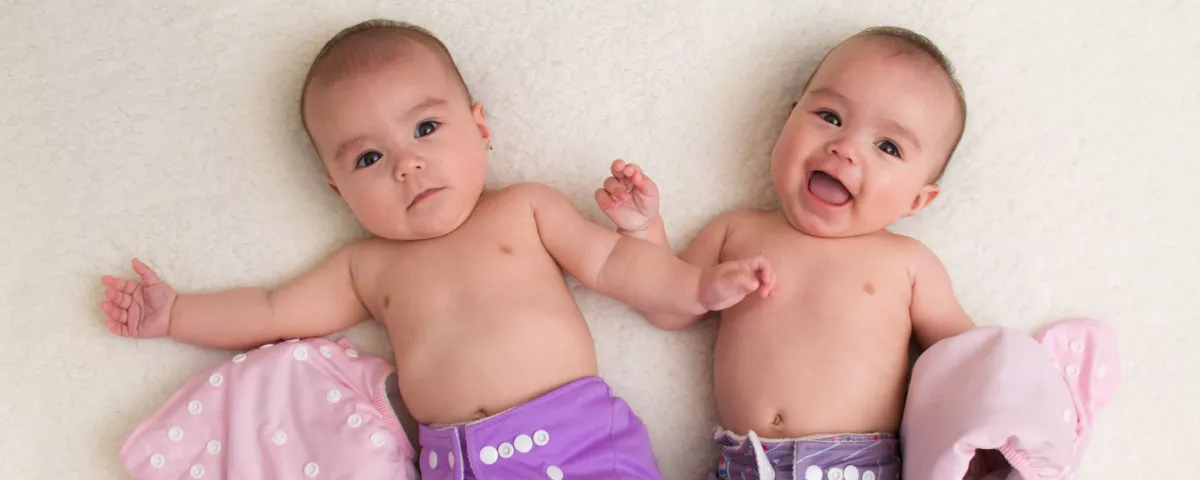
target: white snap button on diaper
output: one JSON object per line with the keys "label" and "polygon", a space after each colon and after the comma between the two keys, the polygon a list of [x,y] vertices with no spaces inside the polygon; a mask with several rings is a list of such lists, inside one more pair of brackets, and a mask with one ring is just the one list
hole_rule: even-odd
{"label": "white snap button on diaper", "polygon": [[455,464],[455,457],[453,452],[448,452],[447,457],[447,461],[449,468],[453,469]]}
{"label": "white snap button on diaper", "polygon": [[243,354],[238,354],[233,357],[232,361],[235,363],[239,363],[245,360],[247,355]]}
{"label": "white snap button on diaper", "polygon": [[165,457],[161,454],[155,454],[151,456],[149,461],[151,466],[155,468],[160,468],[164,466],[165,462]]}
{"label": "white snap button on diaper", "polygon": [[495,463],[498,459],[498,452],[496,448],[491,446],[487,446],[482,448],[480,452],[480,459],[483,463],[487,465],[491,465]]}
{"label": "white snap button on diaper", "polygon": [[435,469],[438,464],[438,456],[436,451],[430,451],[428,461],[430,469]]}
{"label": "white snap button on diaper", "polygon": [[281,446],[285,444],[287,440],[287,435],[283,432],[278,430],[273,433],[271,438],[273,443],[278,446]]}
{"label": "white snap button on diaper", "polygon": [[859,473],[856,467],[851,465],[844,468],[844,480],[859,480]]}
{"label": "white snap button on diaper", "polygon": [[377,447],[382,446],[385,442],[385,438],[383,434],[378,432],[370,434],[369,440],[371,444]]}
{"label": "white snap button on diaper", "polygon": [[183,436],[183,432],[181,428],[177,427],[172,427],[168,432],[168,438],[174,442],[178,442],[182,440]]}
{"label": "white snap button on diaper", "polygon": [[876,480],[876,476],[874,472],[869,470],[864,472],[862,476],[862,480]]}
{"label": "white snap button on diaper", "polygon": [[342,397],[340,390],[336,388],[333,388],[328,391],[326,395],[326,400],[331,403],[335,403],[339,401]]}
{"label": "white snap button on diaper", "polygon": [[219,441],[214,440],[209,442],[208,443],[206,449],[208,453],[212,455],[216,455],[220,453],[222,447]]}
{"label": "white snap button on diaper", "polygon": [[522,453],[526,453],[531,450],[533,445],[533,441],[530,436],[522,434],[517,437],[514,441],[516,450]]}
{"label": "white snap button on diaper", "polygon": [[1074,364],[1071,364],[1066,367],[1066,372],[1069,377],[1076,377],[1080,374],[1080,369],[1078,365]]}
{"label": "white snap button on diaper", "polygon": [[549,434],[544,430],[539,430],[534,433],[533,439],[534,443],[538,446],[544,446],[548,444],[549,440]]}
{"label": "white snap button on diaper", "polygon": [[804,480],[823,480],[823,471],[817,466],[813,465],[806,468]]}
{"label": "white snap button on diaper", "polygon": [[360,414],[355,413],[350,415],[347,420],[347,424],[352,428],[356,428],[360,426],[363,420]]}
{"label": "white snap button on diaper", "polygon": [[318,348],[322,355],[328,358],[332,357],[332,350],[327,346],[322,346]]}
{"label": "white snap button on diaper", "polygon": [[351,358],[356,358],[359,356],[358,352],[354,349],[346,349],[345,352],[346,355]]}
{"label": "white snap button on diaper", "polygon": [[552,480],[563,480],[564,476],[562,471],[559,467],[551,465],[552,466],[547,467],[546,472],[547,476]]}
{"label": "white snap button on diaper", "polygon": [[199,414],[202,410],[202,403],[197,400],[193,400],[187,405],[187,409],[192,415]]}
{"label": "white snap button on diaper", "polygon": [[303,347],[295,347],[292,352],[294,360],[300,361],[305,361],[308,357],[308,352],[307,348]]}
{"label": "white snap button on diaper", "polygon": [[831,468],[827,471],[827,476],[829,480],[843,480],[843,471],[839,468],[835,467]]}
{"label": "white snap button on diaper", "polygon": [[1083,342],[1079,340],[1075,340],[1070,342],[1069,347],[1071,351],[1077,354],[1083,352],[1084,348]]}
{"label": "white snap button on diaper", "polygon": [[193,465],[189,471],[190,476],[194,479],[199,479],[203,477],[205,472],[203,466],[199,465]]}
{"label": "white snap button on diaper", "polygon": [[220,386],[223,382],[223,376],[219,373],[213,373],[209,378],[209,383],[214,387]]}
{"label": "white snap button on diaper", "polygon": [[501,458],[507,459],[512,457],[514,453],[514,449],[512,444],[505,442],[507,443],[502,443],[499,447],[498,452]]}
{"label": "white snap button on diaper", "polygon": [[319,466],[315,462],[311,462],[306,464],[304,468],[304,472],[307,477],[311,478],[316,477],[319,472]]}

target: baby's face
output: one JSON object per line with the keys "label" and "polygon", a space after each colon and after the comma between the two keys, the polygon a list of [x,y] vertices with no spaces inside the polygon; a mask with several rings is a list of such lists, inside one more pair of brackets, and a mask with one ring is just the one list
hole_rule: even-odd
{"label": "baby's face", "polygon": [[772,175],[785,217],[798,230],[817,237],[847,237],[880,231],[901,217],[916,213],[937,195],[938,186],[931,183],[956,142],[959,111],[953,83],[931,60],[916,54],[899,54],[883,39],[866,37],[849,40],[830,53],[793,109],[772,154]]}
{"label": "baby's face", "polygon": [[452,232],[468,218],[485,186],[487,145],[490,139],[481,104],[472,105],[456,76],[435,54],[424,48],[411,48],[402,56],[328,84],[310,87],[305,113],[313,142],[329,173],[329,181],[365,228],[378,237],[400,240],[431,239]]}

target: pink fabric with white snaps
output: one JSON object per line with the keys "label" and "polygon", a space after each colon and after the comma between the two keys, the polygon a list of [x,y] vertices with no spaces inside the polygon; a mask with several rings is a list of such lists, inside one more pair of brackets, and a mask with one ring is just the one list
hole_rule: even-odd
{"label": "pink fabric with white snaps", "polygon": [[1087,444],[1096,415],[1106,405],[1120,383],[1120,371],[1115,337],[1110,327],[1094,320],[1065,320],[1046,329],[1036,339],[1021,331],[1000,327],[980,327],[935,344],[920,357],[913,371],[901,431],[905,478],[925,479],[998,478],[1050,479],[1071,478]]}

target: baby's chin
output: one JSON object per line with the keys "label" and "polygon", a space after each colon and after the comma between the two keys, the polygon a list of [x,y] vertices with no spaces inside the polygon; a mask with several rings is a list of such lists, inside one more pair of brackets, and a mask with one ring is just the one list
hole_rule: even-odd
{"label": "baby's chin", "polygon": [[468,215],[460,215],[461,218],[449,219],[433,219],[400,225],[395,224],[379,225],[363,225],[374,237],[397,241],[414,241],[434,239],[450,234],[462,226]]}
{"label": "baby's chin", "polygon": [[794,206],[789,209],[782,209],[782,213],[785,219],[794,229],[808,236],[819,238],[834,239],[855,237],[879,232],[885,230],[887,226],[866,225],[861,222],[856,222],[853,217],[842,217],[832,220],[823,218],[811,212],[804,211],[800,206]]}

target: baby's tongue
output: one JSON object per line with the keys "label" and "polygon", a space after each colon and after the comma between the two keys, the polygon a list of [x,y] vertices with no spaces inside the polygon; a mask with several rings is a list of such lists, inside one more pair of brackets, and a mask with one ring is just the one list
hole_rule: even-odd
{"label": "baby's tongue", "polygon": [[846,203],[850,200],[851,195],[842,183],[824,172],[815,171],[810,175],[809,186],[809,190],[816,196],[822,200],[833,205],[841,205]]}

